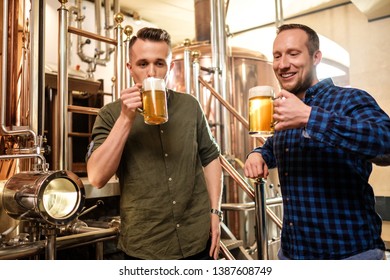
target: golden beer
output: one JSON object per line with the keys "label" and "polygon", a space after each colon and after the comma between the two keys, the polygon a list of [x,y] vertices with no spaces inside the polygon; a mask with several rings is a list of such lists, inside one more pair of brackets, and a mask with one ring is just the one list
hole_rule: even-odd
{"label": "golden beer", "polygon": [[150,77],[143,80],[143,89],[142,93],[143,107],[144,123],[151,125],[157,125],[162,124],[168,121],[168,117],[167,100],[166,92],[165,83],[164,79]]}
{"label": "golden beer", "polygon": [[165,91],[159,90],[148,90],[143,92],[143,105],[144,121],[148,124],[155,125],[164,123],[168,121],[167,104],[166,99],[166,95]]}
{"label": "golden beer", "polygon": [[274,92],[272,87],[268,86],[260,86],[249,89],[249,134],[252,136],[260,136],[265,137],[270,136],[274,133],[273,120],[273,104]]}

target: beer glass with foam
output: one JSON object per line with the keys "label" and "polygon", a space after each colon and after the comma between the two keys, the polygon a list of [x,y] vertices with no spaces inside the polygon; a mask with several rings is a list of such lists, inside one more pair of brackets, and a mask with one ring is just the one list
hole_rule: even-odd
{"label": "beer glass with foam", "polygon": [[249,89],[249,134],[252,136],[262,137],[266,137],[270,136],[274,133],[273,118],[273,109],[274,91],[273,87],[269,86],[257,86]]}
{"label": "beer glass with foam", "polygon": [[164,79],[161,79],[152,77],[148,77],[143,81],[142,86],[142,95],[143,107],[144,123],[151,125],[157,125],[162,124],[168,121],[167,97],[166,92],[166,87]]}

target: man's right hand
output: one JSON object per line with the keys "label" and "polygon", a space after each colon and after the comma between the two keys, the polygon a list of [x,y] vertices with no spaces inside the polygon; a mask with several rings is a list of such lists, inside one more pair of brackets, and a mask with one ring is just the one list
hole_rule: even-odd
{"label": "man's right hand", "polygon": [[244,172],[246,177],[254,179],[259,178],[267,178],[269,174],[268,167],[265,162],[261,154],[257,152],[252,152],[254,153],[249,154],[244,166]]}
{"label": "man's right hand", "polygon": [[121,98],[120,96],[122,107],[122,114],[132,119],[134,118],[136,114],[137,108],[142,108],[142,107],[141,84],[137,84],[132,87],[128,88],[127,88],[121,91]]}

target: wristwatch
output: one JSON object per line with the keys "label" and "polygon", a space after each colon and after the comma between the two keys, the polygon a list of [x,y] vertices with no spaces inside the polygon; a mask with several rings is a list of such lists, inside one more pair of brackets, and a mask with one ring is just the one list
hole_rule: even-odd
{"label": "wristwatch", "polygon": [[221,223],[223,220],[223,212],[219,210],[213,208],[210,210],[211,214],[219,215],[218,216]]}

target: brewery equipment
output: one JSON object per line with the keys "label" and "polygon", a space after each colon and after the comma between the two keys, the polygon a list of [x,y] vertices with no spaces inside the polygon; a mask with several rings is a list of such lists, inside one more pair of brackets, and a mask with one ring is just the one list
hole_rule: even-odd
{"label": "brewery equipment", "polygon": [[[123,72],[125,46],[131,34],[131,28],[122,28],[123,15],[116,14],[115,40],[81,30],[79,22],[76,27],[67,25],[70,10],[80,15],[81,0],[76,0],[77,6],[67,9],[65,0],[59,1],[59,64],[56,72],[44,74],[43,48],[30,48],[43,45],[43,17],[38,1],[32,1],[30,21],[23,33],[24,51],[23,56],[12,51],[18,39],[9,40],[8,33],[17,38],[17,29],[8,22],[17,22],[16,12],[19,1],[5,1],[0,4],[3,9],[2,104],[2,122],[0,159],[1,165],[0,200],[0,259],[35,258],[55,259],[58,251],[96,243],[96,258],[101,259],[106,253],[102,248],[102,242],[115,241],[120,223],[117,206],[103,209],[105,203],[118,206],[120,195],[117,182],[114,177],[102,191],[92,188],[87,179],[78,177],[68,157],[73,148],[78,154],[85,154],[86,150],[77,150],[75,142],[68,141],[70,137],[90,137],[90,132],[75,132],[70,130],[73,114],[87,115],[91,120],[97,114],[98,108],[76,106],[72,102],[99,91],[101,83],[92,79],[95,66],[108,62],[97,49],[96,60],[86,55],[80,48],[84,41],[77,37],[77,52],[88,64],[88,75],[90,79],[68,78],[69,34],[106,42],[106,51],[110,52],[108,45],[116,46],[114,85],[112,99],[118,98],[120,90],[128,83]],[[226,224],[221,225],[230,240],[222,244],[224,256],[229,259],[230,242],[240,242],[240,249],[244,259],[257,258],[255,204],[266,203],[265,212],[271,220],[259,219],[258,227],[267,224],[269,240],[261,240],[262,251],[266,244],[276,247],[269,252],[270,258],[275,258],[281,224],[279,218],[282,213],[277,178],[266,183],[266,197],[255,197],[253,182],[242,177],[243,163],[247,154],[260,143],[249,135],[246,120],[249,115],[247,100],[250,88],[260,85],[265,85],[277,88],[271,65],[261,53],[240,48],[226,47],[227,36],[222,26],[210,36],[210,21],[214,27],[224,20],[214,15],[222,10],[220,0],[218,5],[211,5],[209,1],[195,1],[197,24],[197,37],[195,41],[187,40],[183,46],[176,46],[173,50],[174,67],[167,87],[196,96],[203,107],[215,136],[223,151],[222,164],[226,172],[223,209],[227,211]],[[44,93],[43,85],[49,86],[49,93]],[[95,10],[101,7],[101,1],[96,1]],[[22,64],[23,69],[7,69]],[[22,73],[23,81],[19,82],[18,72]],[[49,167],[46,158],[51,158]],[[23,14],[31,9],[27,6]],[[89,129],[92,121],[88,120]]]}

